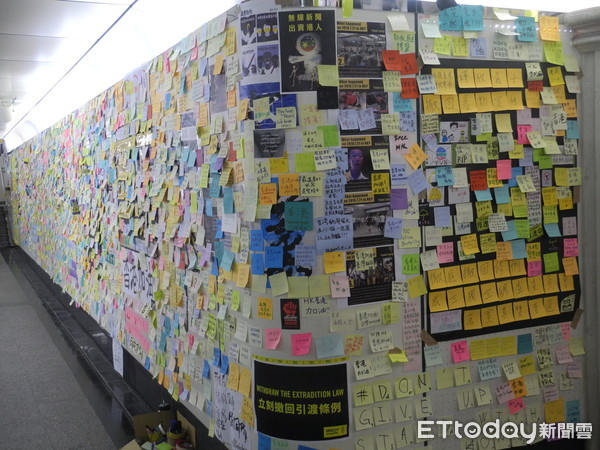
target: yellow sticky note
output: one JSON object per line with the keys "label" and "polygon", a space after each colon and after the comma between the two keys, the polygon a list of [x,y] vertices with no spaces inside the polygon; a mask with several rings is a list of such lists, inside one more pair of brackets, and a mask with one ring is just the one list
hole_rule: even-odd
{"label": "yellow sticky note", "polygon": [[508,88],[508,81],[507,76],[506,69],[502,68],[503,69],[495,69],[490,69],[490,74],[493,88]]}
{"label": "yellow sticky note", "polygon": [[529,320],[530,318],[528,306],[528,300],[513,302],[513,312],[515,320],[516,321]]}
{"label": "yellow sticky note", "polygon": [[474,310],[468,310],[464,311],[464,317],[463,324],[464,322],[463,328],[466,330],[482,329],[481,317],[481,313],[479,309]]}
{"label": "yellow sticky note", "polygon": [[286,272],[279,272],[279,273],[269,276],[269,280],[271,287],[273,297],[274,296],[280,296],[288,293],[289,289],[287,276]]}
{"label": "yellow sticky note", "polygon": [[524,87],[523,80],[523,74],[521,68],[508,68],[506,70],[508,85],[508,87],[522,88]]}
{"label": "yellow sticky note", "polygon": [[276,109],[276,128],[293,128],[297,126],[297,111],[295,107],[292,106],[288,107],[281,107]]}
{"label": "yellow sticky note", "polygon": [[478,112],[488,112],[493,111],[493,106],[490,92],[476,92],[475,96]]}
{"label": "yellow sticky note", "polygon": [[300,111],[300,126],[318,126],[323,124],[323,111],[318,109],[317,104],[309,104],[305,105],[299,105]]}
{"label": "yellow sticky note", "polygon": [[546,41],[551,41],[560,42],[559,22],[559,18],[556,16],[540,16],[539,19],[540,36],[541,40]]}
{"label": "yellow sticky note", "polygon": [[457,78],[458,84],[460,88],[474,88],[476,87],[474,75],[474,72],[472,68],[457,68]]}
{"label": "yellow sticky note", "polygon": [[457,94],[452,95],[441,95],[442,99],[443,110],[444,114],[460,114],[460,108]]}
{"label": "yellow sticky note", "polygon": [[482,326],[483,328],[500,325],[499,324],[497,313],[497,309],[494,305],[490,307],[484,308],[481,309]]}
{"label": "yellow sticky note", "polygon": [[217,75],[221,73],[222,71],[224,60],[224,55],[220,54],[215,56],[215,63],[213,69],[213,75]]}
{"label": "yellow sticky note", "polygon": [[288,282],[289,290],[288,294],[290,298],[308,298],[310,294],[309,291],[309,277],[303,276],[293,276],[288,278]]}
{"label": "yellow sticky note", "polygon": [[427,290],[422,274],[414,277],[407,280],[409,297],[414,299],[423,295],[427,294]]}
{"label": "yellow sticky note", "polygon": [[390,114],[382,113],[381,118],[382,134],[387,135],[395,135],[401,133],[400,124],[400,118],[399,113],[388,113]]}
{"label": "yellow sticky note", "polygon": [[465,113],[471,113],[479,111],[476,99],[476,93],[460,93],[459,96],[460,112],[464,114]]}
{"label": "yellow sticky note", "polygon": [[388,356],[391,362],[397,362],[395,363],[404,362],[409,362],[408,358],[405,352],[402,350],[396,348],[388,351]]}
{"label": "yellow sticky note", "polygon": [[390,175],[387,171],[386,173],[371,173],[371,182],[373,194],[377,195],[378,194],[390,194]]}
{"label": "yellow sticky note", "polygon": [[490,69],[486,68],[475,68],[474,71],[475,83],[477,88],[492,88],[492,83],[490,73]]}
{"label": "yellow sticky note", "polygon": [[523,94],[521,90],[517,91],[507,91],[506,96],[508,104],[508,110],[520,110],[524,109],[523,102]]}
{"label": "yellow sticky note", "polygon": [[273,315],[272,302],[272,298],[258,297],[257,302],[257,317],[263,319],[272,320]]}
{"label": "yellow sticky note", "polygon": [[469,234],[467,235],[462,235],[461,237],[462,249],[465,255],[469,255],[479,253],[478,239],[476,234]]}
{"label": "yellow sticky note", "polygon": [[318,66],[319,84],[322,86],[339,86],[339,74],[337,65],[325,65],[321,64]]}
{"label": "yellow sticky note", "polygon": [[465,286],[464,289],[465,303],[467,307],[474,306],[482,304],[482,301],[480,289],[478,285],[471,285],[469,286]]}
{"label": "yellow sticky note", "polygon": [[577,336],[579,337],[572,337],[568,342],[570,351],[573,356],[579,356],[585,354],[583,337],[581,336]]}
{"label": "yellow sticky note", "polygon": [[457,287],[459,288],[447,289],[447,301],[449,309],[456,309],[465,307],[465,303],[464,292],[462,287]]}
{"label": "yellow sticky note", "polygon": [[428,95],[422,95],[424,114],[442,114],[441,95],[428,94]]}
{"label": "yellow sticky note", "polygon": [[406,160],[415,171],[423,162],[427,160],[427,155],[415,141],[409,149],[409,153],[403,155]]}
{"label": "yellow sticky note", "polygon": [[329,275],[314,275],[309,278],[309,283],[310,297],[320,297],[327,296],[331,295],[331,288],[329,279]]}
{"label": "yellow sticky note", "polygon": [[437,94],[442,95],[456,94],[455,78],[454,73],[454,69],[450,68],[432,68],[432,74],[435,80],[437,88]]}
{"label": "yellow sticky note", "polygon": [[339,272],[344,272],[346,269],[346,256],[345,252],[341,251],[335,252],[328,252],[324,254],[324,259],[325,273],[329,274]]}
{"label": "yellow sticky note", "polygon": [[562,74],[562,69],[559,65],[554,67],[549,67],[547,70],[548,79],[550,83],[551,86],[564,85],[565,81]]}
{"label": "yellow sticky note", "polygon": [[513,131],[511,123],[511,119],[510,114],[495,114],[496,126],[498,132],[511,132]]}
{"label": "yellow sticky note", "polygon": [[480,287],[483,303],[489,303],[496,302],[499,300],[496,286],[496,282],[489,282],[487,283],[481,283]]}
{"label": "yellow sticky note", "polygon": [[430,312],[435,312],[444,311],[448,310],[448,307],[446,297],[446,290],[440,291],[433,291],[429,293],[428,298],[429,304],[429,308]]}
{"label": "yellow sticky note", "polygon": [[540,93],[537,91],[531,91],[527,89],[525,90],[526,104],[528,108],[540,108]]}
{"label": "yellow sticky note", "polygon": [[560,423],[565,422],[565,412],[564,401],[563,397],[553,401],[547,402],[544,404],[545,416],[545,423]]}
{"label": "yellow sticky note", "polygon": [[461,270],[460,266],[451,266],[443,268],[446,282],[448,287],[457,286],[463,284],[461,276]]}
{"label": "yellow sticky note", "polygon": [[236,29],[232,27],[226,30],[225,45],[225,55],[229,56],[236,52]]}
{"label": "yellow sticky note", "polygon": [[434,290],[446,288],[447,284],[445,276],[444,268],[440,268],[438,269],[433,269],[428,271],[427,273],[430,289],[434,289]]}
{"label": "yellow sticky note", "polygon": [[491,93],[492,100],[492,104],[495,111],[499,111],[510,110],[506,91],[495,91]]}

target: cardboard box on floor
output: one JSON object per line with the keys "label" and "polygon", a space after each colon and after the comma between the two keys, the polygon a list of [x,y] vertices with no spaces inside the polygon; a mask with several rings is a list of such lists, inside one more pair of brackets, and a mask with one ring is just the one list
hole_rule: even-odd
{"label": "cardboard box on floor", "polygon": [[[162,424],[164,430],[167,431],[174,416],[173,411],[163,411],[159,412],[141,415],[133,416],[133,424],[135,435],[135,439],[131,441],[119,450],[140,450],[143,448],[136,442],[139,441],[145,443],[148,439],[146,430],[146,426],[152,427],[156,427],[160,424]],[[187,436],[191,444],[196,448],[195,435],[195,427],[179,412],[177,412],[177,418],[182,424],[182,428]]]}

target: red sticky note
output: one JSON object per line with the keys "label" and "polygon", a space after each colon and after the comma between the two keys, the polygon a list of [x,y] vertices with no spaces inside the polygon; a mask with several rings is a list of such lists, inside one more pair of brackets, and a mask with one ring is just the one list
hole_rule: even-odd
{"label": "red sticky note", "polygon": [[401,65],[399,69],[402,75],[417,74],[419,71],[415,53],[410,53],[408,54],[401,54],[400,57]]}
{"label": "red sticky note", "polygon": [[532,91],[541,92],[543,91],[543,81],[541,80],[539,81],[528,81],[528,90]]}
{"label": "red sticky note", "polygon": [[465,340],[449,344],[450,346],[454,364],[464,361],[470,360],[470,355],[468,345],[466,340]]}
{"label": "red sticky note", "polygon": [[575,257],[579,256],[578,251],[578,239],[576,238],[565,238],[563,241],[564,248],[563,249],[563,257]]}
{"label": "red sticky note", "polygon": [[386,70],[397,71],[401,71],[401,60],[400,56],[401,56],[399,52],[395,50],[382,50],[382,57]]}
{"label": "red sticky note", "polygon": [[512,160],[497,160],[496,163],[497,173],[496,175],[498,180],[507,180],[512,178]]}
{"label": "red sticky note", "polygon": [[541,276],[542,274],[542,261],[528,261],[527,264],[527,276],[530,277]]}
{"label": "red sticky note", "polygon": [[300,333],[296,334],[293,334],[289,337],[291,338],[292,354],[295,356],[299,356],[308,354],[310,350],[311,343],[312,337],[312,333]]}
{"label": "red sticky note", "polygon": [[509,414],[512,415],[524,409],[524,403],[522,398],[517,398],[510,400],[507,402],[509,410]]}
{"label": "red sticky note", "polygon": [[402,86],[401,97],[404,99],[410,99],[415,98],[415,99],[419,97],[419,93],[416,78],[401,78],[401,88]]}
{"label": "red sticky note", "polygon": [[469,175],[470,179],[470,187],[472,191],[485,190],[487,189],[487,174],[485,170],[473,170],[475,171],[470,171]]}

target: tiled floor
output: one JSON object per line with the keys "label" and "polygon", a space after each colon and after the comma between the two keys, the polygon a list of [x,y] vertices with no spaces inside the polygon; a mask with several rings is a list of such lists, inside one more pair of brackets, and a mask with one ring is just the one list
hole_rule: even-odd
{"label": "tiled floor", "polygon": [[4,253],[0,257],[0,449],[117,449],[132,439],[133,431],[121,407],[67,337],[59,328],[16,264]]}

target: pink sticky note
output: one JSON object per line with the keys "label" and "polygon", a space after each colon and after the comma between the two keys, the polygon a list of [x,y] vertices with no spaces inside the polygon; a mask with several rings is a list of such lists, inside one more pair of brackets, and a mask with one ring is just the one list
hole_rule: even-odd
{"label": "pink sticky note", "polygon": [[569,378],[583,378],[581,361],[579,360],[575,360],[572,362],[567,364],[567,371]]}
{"label": "pink sticky note", "polygon": [[330,276],[330,282],[331,294],[332,298],[345,298],[350,297],[350,293],[349,280],[347,276]]}
{"label": "pink sticky note", "polygon": [[570,322],[566,322],[561,324],[561,329],[563,340],[567,341],[570,339],[571,333]]}
{"label": "pink sticky note", "polygon": [[467,342],[468,341],[464,340],[450,344],[451,351],[454,363],[470,360],[470,356]]}
{"label": "pink sticky note", "polygon": [[188,339],[189,349],[191,349],[193,347],[194,341],[195,338],[193,334],[188,334]]}
{"label": "pink sticky note", "polygon": [[310,350],[311,343],[312,337],[312,333],[300,333],[298,334],[293,334],[290,336],[291,340],[292,350],[292,354],[295,356],[299,356],[308,354]]}
{"label": "pink sticky note", "polygon": [[509,414],[511,415],[515,414],[523,409],[524,409],[524,403],[522,398],[516,398],[508,401]]}
{"label": "pink sticky note", "polygon": [[563,241],[564,248],[563,251],[563,257],[577,257],[578,255],[578,239],[576,238],[565,238]]}
{"label": "pink sticky note", "polygon": [[454,262],[454,242],[446,242],[442,244],[437,246],[437,255],[438,263],[442,264],[443,263],[450,263]]}
{"label": "pink sticky note", "polygon": [[497,173],[496,175],[498,180],[506,180],[512,178],[512,160],[508,159],[506,160],[497,160],[496,163]]}
{"label": "pink sticky note", "polygon": [[517,136],[518,134],[517,143],[518,144],[530,145],[529,138],[528,140],[527,133],[532,131],[532,126],[530,125],[517,125]]}
{"label": "pink sticky note", "polygon": [[277,348],[280,342],[281,338],[281,328],[266,328],[264,330],[265,348],[273,350]]}
{"label": "pink sticky note", "polygon": [[559,394],[558,387],[555,385],[551,385],[543,387],[543,392],[544,402],[550,402],[555,401],[559,399]]}
{"label": "pink sticky note", "polygon": [[540,261],[529,261],[527,264],[527,275],[528,277],[541,276],[542,274],[542,262]]}

